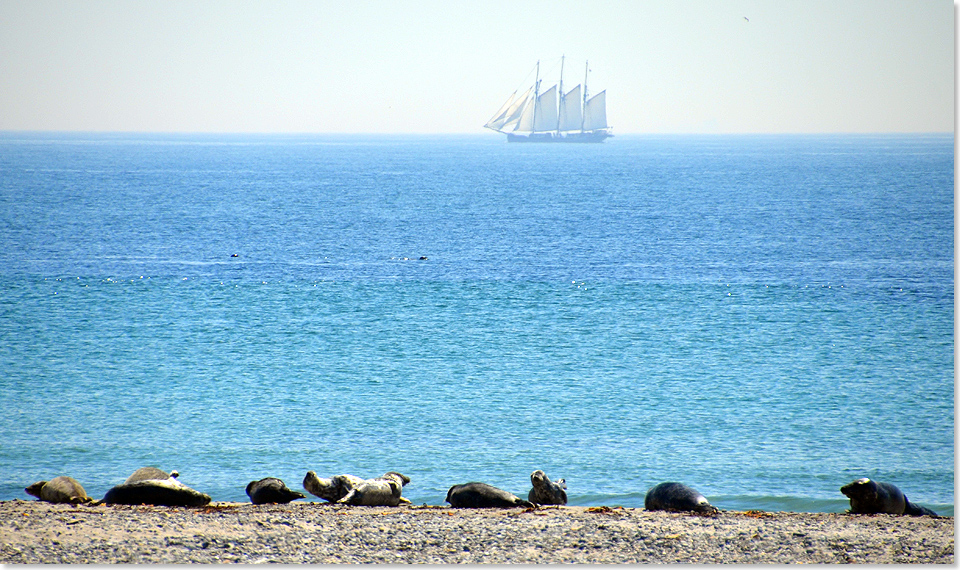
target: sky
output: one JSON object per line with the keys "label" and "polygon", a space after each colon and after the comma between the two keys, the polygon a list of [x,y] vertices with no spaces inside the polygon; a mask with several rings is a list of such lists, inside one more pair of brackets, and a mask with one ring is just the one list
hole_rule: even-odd
{"label": "sky", "polygon": [[0,130],[286,133],[489,133],[482,126],[540,62],[543,69],[555,69],[564,55],[564,90],[581,81],[587,59],[591,94],[606,89],[607,116],[614,133],[823,133],[954,132],[955,8],[952,0],[377,0],[0,0]]}

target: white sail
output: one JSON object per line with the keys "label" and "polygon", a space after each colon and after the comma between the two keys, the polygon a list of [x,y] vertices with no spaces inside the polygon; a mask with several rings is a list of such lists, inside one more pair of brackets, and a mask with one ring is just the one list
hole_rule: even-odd
{"label": "white sail", "polygon": [[583,129],[588,131],[607,128],[605,105],[605,90],[590,98],[584,105],[584,120]]}
{"label": "white sail", "polygon": [[532,90],[532,86],[520,97],[516,100],[506,112],[502,123],[498,130],[505,130],[512,126],[518,122],[525,107],[528,103]]}
{"label": "white sail", "polygon": [[561,97],[560,107],[559,131],[580,130],[582,124],[580,103],[581,93],[580,85],[577,86]]}
{"label": "white sail", "polygon": [[517,131],[533,131],[534,114],[535,108],[539,106],[535,104],[535,101],[530,101],[529,103],[524,105],[522,109],[514,130]]}
{"label": "white sail", "polygon": [[535,122],[533,131],[550,131],[556,129],[558,117],[557,114],[557,106],[556,87],[555,85],[540,95],[537,100]]}
{"label": "white sail", "polygon": [[517,92],[515,91],[502,106],[484,126],[496,130],[502,127],[505,122],[508,110],[514,101],[516,100]]}
{"label": "white sail", "polygon": [[508,128],[518,121],[524,108],[524,105],[530,97],[532,87],[526,90],[523,94],[517,97],[515,92],[505,104],[484,127],[500,131]]}

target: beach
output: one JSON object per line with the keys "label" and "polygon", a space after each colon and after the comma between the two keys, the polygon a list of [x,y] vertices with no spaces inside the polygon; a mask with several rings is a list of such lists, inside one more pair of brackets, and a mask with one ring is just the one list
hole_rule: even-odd
{"label": "beach", "polygon": [[304,564],[362,563],[955,563],[954,518],[829,513],[745,512],[726,511],[710,516],[614,507],[543,507],[535,509],[455,509],[437,506],[354,507],[315,503],[268,505],[221,502],[198,508],[105,505],[83,506],[16,500],[0,502],[0,564],[220,563],[281,563]]}

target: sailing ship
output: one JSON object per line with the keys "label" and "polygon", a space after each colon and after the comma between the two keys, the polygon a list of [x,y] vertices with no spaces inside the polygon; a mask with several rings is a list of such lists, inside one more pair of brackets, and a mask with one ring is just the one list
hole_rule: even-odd
{"label": "sailing ship", "polygon": [[484,126],[490,129],[507,135],[507,142],[569,142],[598,143],[613,135],[606,119],[605,90],[588,97],[587,80],[590,65],[587,61],[582,89],[580,84],[564,93],[563,88],[563,58],[561,58],[561,69],[559,83],[541,91],[540,62],[536,63],[536,74],[534,84],[518,95],[519,89],[513,93],[498,111]]}

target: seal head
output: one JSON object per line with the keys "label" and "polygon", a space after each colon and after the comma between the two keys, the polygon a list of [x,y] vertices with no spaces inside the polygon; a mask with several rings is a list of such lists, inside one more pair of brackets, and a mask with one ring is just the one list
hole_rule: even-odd
{"label": "seal head", "polygon": [[564,479],[560,479],[555,482],[551,481],[542,470],[536,470],[531,475],[532,488],[528,494],[529,501],[535,504],[544,505],[567,505],[566,485]]}

